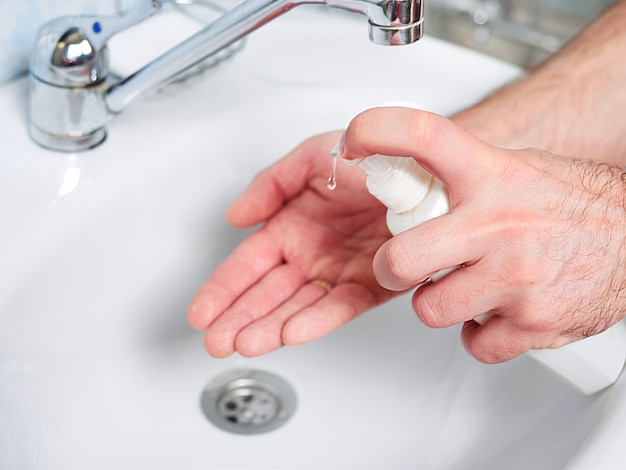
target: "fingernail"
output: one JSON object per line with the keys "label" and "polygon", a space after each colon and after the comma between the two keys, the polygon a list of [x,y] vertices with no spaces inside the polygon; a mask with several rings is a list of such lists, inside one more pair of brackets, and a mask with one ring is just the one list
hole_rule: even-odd
{"label": "fingernail", "polygon": [[344,130],[341,135],[337,147],[339,154],[339,156],[344,157],[345,153],[345,145],[346,133]]}
{"label": "fingernail", "polygon": [[434,282],[431,277],[428,277],[425,279],[416,286],[416,290],[421,289],[419,288],[425,287],[434,283]]}

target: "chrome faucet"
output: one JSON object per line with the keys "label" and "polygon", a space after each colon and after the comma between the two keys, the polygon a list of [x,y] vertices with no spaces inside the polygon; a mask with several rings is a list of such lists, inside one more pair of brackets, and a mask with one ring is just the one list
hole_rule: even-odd
{"label": "chrome faucet", "polygon": [[110,37],[150,16],[162,7],[164,0],[136,0],[135,4],[124,15],[103,17],[74,16],[62,17],[46,23],[40,30],[30,67],[29,131],[33,140],[44,147],[59,151],[76,152],[96,147],[106,139],[106,123],[136,98],[165,86],[190,68],[242,38],[254,30],[295,6],[303,4],[321,4],[366,15],[369,21],[369,36],[374,43],[386,45],[409,44],[421,39],[423,32],[423,0],[248,0],[229,11],[201,30],[128,77],[116,80],[109,72],[107,42]]}

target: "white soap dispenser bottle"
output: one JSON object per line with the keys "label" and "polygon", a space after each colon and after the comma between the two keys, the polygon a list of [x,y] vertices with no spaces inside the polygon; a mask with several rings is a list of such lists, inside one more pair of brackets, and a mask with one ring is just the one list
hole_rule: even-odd
{"label": "white soap dispenser bottle", "polygon": [[[391,233],[395,235],[449,211],[449,200],[447,192],[442,183],[424,170],[413,158],[373,155],[368,158],[346,161],[349,166],[357,166],[367,174],[366,184],[369,192],[387,206],[387,224]],[[584,394],[593,394],[613,384],[621,374],[626,358],[626,325],[622,321],[600,334],[578,341],[557,349],[531,350],[527,354]],[[436,281],[454,269],[448,269],[431,276]],[[475,320],[482,324],[488,318],[481,315]]]}

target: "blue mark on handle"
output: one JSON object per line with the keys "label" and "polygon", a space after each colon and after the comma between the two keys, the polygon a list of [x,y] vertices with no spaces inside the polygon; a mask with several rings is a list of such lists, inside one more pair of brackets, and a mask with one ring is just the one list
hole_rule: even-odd
{"label": "blue mark on handle", "polygon": [[102,26],[100,22],[97,21],[93,23],[92,28],[95,33],[100,33],[102,30]]}

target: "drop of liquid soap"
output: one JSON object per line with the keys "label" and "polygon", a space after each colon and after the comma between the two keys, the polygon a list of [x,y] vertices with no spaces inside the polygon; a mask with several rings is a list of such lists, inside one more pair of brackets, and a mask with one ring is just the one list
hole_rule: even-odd
{"label": "drop of liquid soap", "polygon": [[332,162],[331,170],[329,177],[327,181],[327,187],[330,191],[335,190],[337,185],[336,180],[336,174],[337,160],[340,154],[338,145],[336,145],[331,152]]}
{"label": "drop of liquid soap", "polygon": [[329,190],[335,190],[337,185],[336,180],[336,161],[337,161],[336,157],[333,157],[333,158],[330,175],[327,181],[327,185],[326,185]]}

